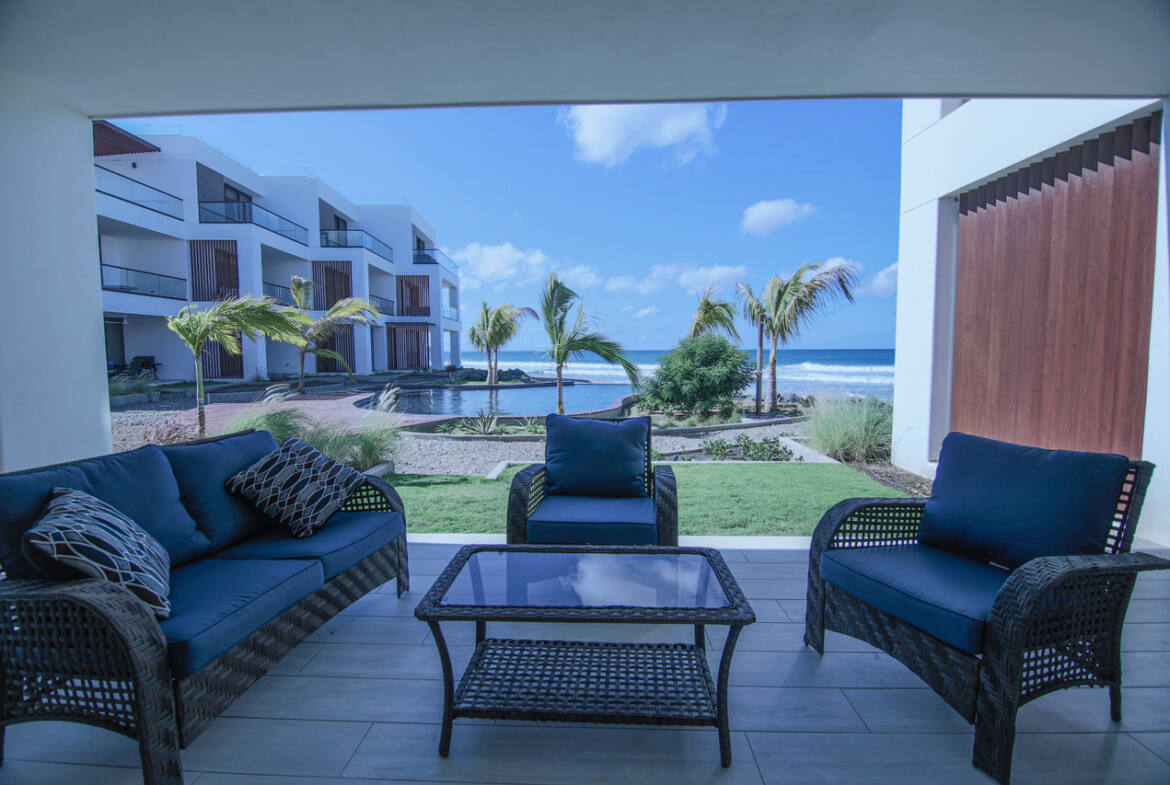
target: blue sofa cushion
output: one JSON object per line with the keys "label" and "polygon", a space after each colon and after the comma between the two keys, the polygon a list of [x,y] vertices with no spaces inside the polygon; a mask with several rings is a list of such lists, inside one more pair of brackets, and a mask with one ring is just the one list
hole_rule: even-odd
{"label": "blue sofa cushion", "polygon": [[1085,555],[1103,552],[1129,461],[1125,456],[1027,447],[960,433],[951,433],[944,440],[931,496],[926,505],[918,536],[919,542],[975,559],[1014,568],[1035,557],[1055,555]]}
{"label": "blue sofa cushion", "polygon": [[904,545],[866,548],[849,548],[825,551],[821,556],[820,570],[824,580],[875,608],[893,616],[942,641],[972,654],[981,652],[985,624],[1000,588],[1010,573],[1006,570],[925,545]]}
{"label": "blue sofa cushion", "polygon": [[642,417],[619,422],[574,418],[551,414],[546,417],[546,455],[545,494],[552,495],[623,497],[646,496],[646,447],[650,425],[650,418]]}
{"label": "blue sofa cushion", "polygon": [[210,557],[171,571],[171,617],[159,623],[168,645],[168,658],[175,676],[182,677],[194,673],[257,631],[265,624],[321,587],[324,581],[321,563],[315,560],[227,560]]}
{"label": "blue sofa cushion", "polygon": [[200,529],[209,539],[211,552],[220,550],[234,543],[278,525],[259,510],[248,500],[228,492],[224,485],[226,480],[277,449],[277,442],[266,430],[199,444],[166,446],[162,448],[177,478],[182,501]]}
{"label": "blue sofa cushion", "polygon": [[11,578],[29,578],[38,575],[36,568],[21,555],[22,535],[40,516],[55,486],[83,491],[105,502],[140,526],[167,550],[172,566],[182,565],[207,552],[211,544],[181,502],[179,487],[172,469],[160,447],[150,445],[131,451],[103,456],[54,467],[0,475],[0,563]]}
{"label": "blue sofa cushion", "polygon": [[338,512],[327,522],[326,526],[307,538],[296,538],[286,531],[269,531],[241,542],[215,555],[219,559],[319,559],[322,563],[326,581],[345,571],[405,532],[403,522],[398,513],[377,511],[373,512]]}
{"label": "blue sofa cushion", "polygon": [[648,497],[632,498],[616,498],[573,496],[549,496],[542,501],[527,519],[527,541],[534,544],[655,544],[657,540],[656,509],[654,500]]}

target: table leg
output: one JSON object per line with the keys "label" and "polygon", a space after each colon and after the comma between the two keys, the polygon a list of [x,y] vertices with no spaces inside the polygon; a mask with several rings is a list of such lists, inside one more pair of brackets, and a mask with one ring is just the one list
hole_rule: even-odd
{"label": "table leg", "polygon": [[433,637],[437,646],[443,673],[444,683],[444,701],[443,716],[439,746],[439,753],[441,757],[447,757],[449,753],[450,741],[453,719],[453,676],[451,663],[447,646],[438,621],[427,621]]}
{"label": "table leg", "polygon": [[702,624],[695,624],[695,643],[696,647],[702,650],[705,650],[705,626]]}
{"label": "table leg", "polygon": [[727,696],[731,658],[739,635],[743,625],[733,625],[729,629],[726,641],[722,653],[719,668],[717,690],[717,714],[721,760],[722,766],[727,768],[731,763],[731,749],[728,714],[728,700]]}
{"label": "table leg", "polygon": [[486,634],[486,622],[479,620],[475,621],[476,629],[476,641],[477,645],[485,640]]}

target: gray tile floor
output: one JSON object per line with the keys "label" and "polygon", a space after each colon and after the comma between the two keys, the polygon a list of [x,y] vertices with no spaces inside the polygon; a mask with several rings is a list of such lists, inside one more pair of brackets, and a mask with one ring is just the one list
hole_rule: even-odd
{"label": "gray tile floor", "polygon": [[[413,619],[412,609],[456,547],[424,544],[411,546],[413,592],[398,600],[392,583],[365,597],[306,641],[246,693],[183,754],[188,782],[200,785],[320,785],[439,782],[574,785],[581,783],[931,783],[992,783],[969,765],[973,730],[903,666],[865,644],[830,633],[824,658],[802,644],[805,553],[795,551],[726,551],[727,560],[747,591],[760,622],[744,631],[733,663],[730,700],[734,764],[721,770],[715,730],[456,721],[449,759],[437,757],[442,688],[438,659],[425,625]],[[1021,709],[1012,783],[1170,783],[1170,572],[1141,578],[1125,632],[1124,720],[1111,723],[1105,690],[1073,689],[1042,698]],[[0,783],[135,785],[141,782],[135,743],[110,732],[64,723],[36,723],[9,728]],[[688,639],[689,630],[561,625],[541,633],[607,639]],[[448,625],[454,665],[460,669],[470,655],[473,630],[467,625]],[[489,627],[489,634],[537,634],[536,627]],[[715,652],[722,645],[717,628],[709,630]]]}

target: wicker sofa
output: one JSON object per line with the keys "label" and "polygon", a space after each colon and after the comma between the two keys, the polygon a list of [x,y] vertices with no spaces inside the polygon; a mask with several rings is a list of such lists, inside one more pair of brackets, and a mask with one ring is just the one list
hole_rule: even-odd
{"label": "wicker sofa", "polygon": [[[1129,552],[1153,465],[1112,456],[1037,450],[952,433],[944,443],[932,499],[848,499],[829,509],[815,529],[810,547],[805,642],[823,655],[826,629],[864,640],[904,663],[975,728],[973,764],[1001,783],[1009,783],[1017,710],[1022,704],[1056,690],[1077,685],[1109,687],[1112,719],[1121,720],[1121,630],[1138,572],[1170,568],[1170,562],[1148,554]],[[938,509],[967,472],[984,475],[982,491],[955,500],[951,509],[982,525],[959,533],[964,536],[1007,539],[994,554],[964,552],[962,539],[938,538]],[[1058,530],[1087,510],[1086,525],[1096,530],[1093,540],[1060,539]],[[1002,529],[970,512],[980,506],[998,513]],[[1036,518],[1063,504],[1063,508],[1050,516],[1047,544]],[[957,456],[960,448],[976,453],[965,465]],[[1109,459],[1109,472],[1091,464],[1096,458]],[[1031,556],[1027,551],[1047,546],[1052,554]]]}
{"label": "wicker sofa", "polygon": [[[385,581],[396,577],[399,596],[409,587],[404,511],[400,496],[382,480],[368,476],[323,529],[307,539],[296,539],[245,501],[224,491],[223,481],[277,447],[268,432],[250,432],[160,448],[156,446],[40,469],[0,475],[0,561],[8,576],[0,584],[5,621],[0,637],[3,696],[0,705],[0,750],[6,725],[37,720],[66,720],[96,725],[138,739],[146,785],[181,785],[181,749],[187,747],[216,717],[287,652],[346,606]],[[159,622],[147,606],[120,586],[92,579],[61,581],[41,579],[20,552],[20,536],[36,521],[52,487],[78,488],[107,502],[140,524],[166,548],[171,558],[171,617]]]}

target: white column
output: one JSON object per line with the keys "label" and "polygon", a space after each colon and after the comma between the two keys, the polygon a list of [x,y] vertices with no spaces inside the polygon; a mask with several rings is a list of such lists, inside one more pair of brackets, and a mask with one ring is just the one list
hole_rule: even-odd
{"label": "white column", "polygon": [[[258,242],[250,238],[237,243],[237,260],[240,294],[260,296],[263,292],[262,250]],[[245,380],[257,379],[268,380],[266,339],[261,337],[255,340],[243,339],[242,344],[243,376]]]}
{"label": "white column", "polygon": [[461,333],[459,330],[451,331],[451,363],[457,366],[461,366]]}
{"label": "white column", "polygon": [[[371,327],[367,325],[354,324],[354,373],[361,375],[367,375],[373,372],[371,348],[372,344]],[[352,295],[358,298],[368,298],[370,293],[369,282],[369,264],[363,259],[351,263]]]}
{"label": "white column", "polygon": [[1170,132],[1166,119],[1170,114],[1170,99],[1163,102],[1163,133],[1160,147],[1159,184],[1155,252],[1155,265],[1146,405],[1142,458],[1158,465],[1147,493],[1137,532],[1137,536],[1170,546],[1170,293],[1170,185],[1168,181],[1167,146],[1170,141]]}
{"label": "white column", "polygon": [[431,323],[429,327],[430,341],[430,356],[429,367],[433,370],[441,370],[443,366],[442,359],[442,306],[443,308],[441,273],[436,272],[430,275],[430,319]]}
{"label": "white column", "polygon": [[0,191],[0,234],[4,239],[3,262],[5,301],[0,315],[0,447],[0,471],[9,471],[107,453],[111,448],[111,441],[96,224],[91,121],[82,113],[11,77],[0,74],[0,163],[4,184]]}

